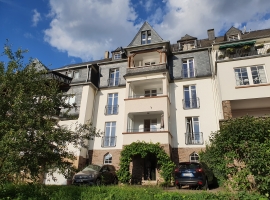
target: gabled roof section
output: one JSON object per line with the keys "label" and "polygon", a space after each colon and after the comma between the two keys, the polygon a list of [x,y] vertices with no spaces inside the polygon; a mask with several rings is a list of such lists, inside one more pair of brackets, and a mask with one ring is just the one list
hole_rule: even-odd
{"label": "gabled roof section", "polygon": [[36,58],[34,59],[33,60],[31,63],[34,68],[38,71],[44,71],[42,70],[49,71],[49,69],[44,65]]}
{"label": "gabled roof section", "polygon": [[148,22],[144,22],[144,23],[136,35],[128,46],[128,47],[131,46],[137,46],[141,45],[141,32],[144,31],[150,30],[151,32],[151,44],[156,43],[164,41],[163,40],[158,34],[151,26]]}
{"label": "gabled roof section", "polygon": [[232,26],[232,27],[224,34],[228,36],[229,35],[241,33],[241,30],[238,29]]}
{"label": "gabled roof section", "polygon": [[191,40],[197,40],[197,38],[189,35],[187,34],[183,37],[181,37],[181,39],[176,42]]}

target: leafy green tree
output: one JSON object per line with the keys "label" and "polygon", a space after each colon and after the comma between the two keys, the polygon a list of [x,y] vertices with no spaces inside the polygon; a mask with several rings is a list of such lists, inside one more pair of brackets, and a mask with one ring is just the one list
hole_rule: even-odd
{"label": "leafy green tree", "polygon": [[85,141],[92,137],[102,134],[100,131],[93,127],[91,123],[74,125],[75,131],[71,131],[70,127],[59,126],[57,116],[60,108],[68,109],[73,107],[65,102],[67,97],[60,89],[60,83],[56,80],[48,79],[45,71],[37,71],[34,64],[31,60],[25,65],[23,54],[27,51],[19,49],[14,53],[9,45],[5,45],[3,55],[8,57],[8,63],[0,62],[0,157],[0,182],[10,181],[15,182],[20,180],[22,175],[32,180],[38,180],[41,175],[50,171],[51,173],[58,169],[65,175],[72,169],[73,171],[72,162],[75,158],[72,152],[68,151],[67,145],[72,145],[78,148],[82,148],[86,145]]}
{"label": "leafy green tree", "polygon": [[249,116],[245,116],[241,118],[231,119],[226,121],[221,124],[220,131],[213,133],[209,143],[206,147],[205,151],[200,153],[200,159],[208,164],[213,170],[217,178],[222,181],[225,181],[230,188],[234,190],[240,190],[259,191],[264,194],[269,195],[270,181],[270,117],[261,117],[257,118]]}

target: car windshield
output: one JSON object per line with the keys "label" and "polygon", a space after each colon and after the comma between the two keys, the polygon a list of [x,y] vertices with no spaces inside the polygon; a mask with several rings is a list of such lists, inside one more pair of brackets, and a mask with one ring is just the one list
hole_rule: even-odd
{"label": "car windshield", "polygon": [[180,169],[196,169],[200,168],[200,165],[197,163],[180,163],[179,166]]}
{"label": "car windshield", "polygon": [[101,166],[97,165],[88,165],[87,167],[82,170],[83,171],[99,171],[101,168]]}

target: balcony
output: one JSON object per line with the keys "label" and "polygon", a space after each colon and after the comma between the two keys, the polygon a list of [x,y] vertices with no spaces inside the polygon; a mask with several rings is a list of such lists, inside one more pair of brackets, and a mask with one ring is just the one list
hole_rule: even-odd
{"label": "balcony", "polygon": [[181,72],[182,78],[193,78],[197,76],[197,70],[193,68],[191,69],[185,69],[187,70],[182,69]]}
{"label": "balcony", "polygon": [[252,56],[261,55],[265,55],[270,53],[266,51],[270,48],[270,44],[266,44],[262,46],[254,46],[246,47],[246,49],[242,47],[243,48],[230,48],[219,50],[218,49],[217,56],[217,60],[223,60],[235,58]]}
{"label": "balcony", "polygon": [[102,140],[101,147],[115,147],[116,145],[116,141],[117,137],[115,136],[105,136],[101,138],[103,139]]}
{"label": "balcony", "polygon": [[203,137],[203,133],[201,132],[188,132],[190,133],[185,133],[185,144],[188,145],[203,145],[204,143]]}
{"label": "balcony", "polygon": [[186,99],[188,100],[183,99],[182,101],[183,105],[183,109],[193,109],[200,108],[200,103],[199,98],[194,98],[192,99]]}
{"label": "balcony", "polygon": [[156,128],[153,127],[149,127],[151,128],[145,128],[131,129],[127,129],[127,133],[131,133],[146,132],[144,133],[151,132],[163,132],[164,131],[163,128],[159,128],[155,127]]}
{"label": "balcony", "polygon": [[163,72],[167,71],[167,67],[168,68],[166,63],[163,63],[159,64],[155,64],[151,65],[139,66],[128,68],[127,69],[127,74],[125,75],[131,75],[142,74],[152,72]]}
{"label": "balcony", "polygon": [[118,86],[120,84],[120,80],[122,79],[119,78],[110,78],[107,80],[108,84],[109,87]]}
{"label": "balcony", "polygon": [[109,105],[105,106],[104,114],[107,115],[117,115],[118,114],[119,106],[120,105]]}
{"label": "balcony", "polygon": [[151,97],[162,96],[163,94],[164,93],[159,93],[145,94],[135,94],[135,93],[131,95],[130,94],[128,98],[132,98],[130,99],[134,98],[138,98]]}

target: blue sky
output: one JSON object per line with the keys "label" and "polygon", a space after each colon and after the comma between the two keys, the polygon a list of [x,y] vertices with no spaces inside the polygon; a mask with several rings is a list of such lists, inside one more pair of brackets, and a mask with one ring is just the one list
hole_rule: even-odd
{"label": "blue sky", "polygon": [[[2,48],[8,39],[14,50],[20,48],[30,50],[26,55],[26,60],[30,57],[37,58],[45,65],[51,69],[58,68],[66,65],[103,58],[105,50],[111,51],[120,46],[126,47],[131,41],[144,21],[148,21],[164,40],[170,40],[171,44],[176,43],[176,41],[186,34],[194,36],[201,39],[206,38],[208,29],[214,28],[216,36],[224,34],[232,25],[242,30],[245,25],[247,30],[254,30],[270,28],[270,5],[269,0],[254,0],[250,1],[244,0],[221,0],[217,1],[211,0],[0,0],[0,42]],[[0,60],[5,60],[0,56]]]}

